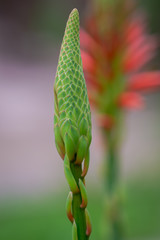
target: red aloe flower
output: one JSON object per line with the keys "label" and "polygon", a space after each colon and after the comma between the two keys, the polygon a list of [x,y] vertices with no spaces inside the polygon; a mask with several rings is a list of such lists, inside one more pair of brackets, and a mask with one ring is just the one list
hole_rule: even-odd
{"label": "red aloe flower", "polygon": [[120,97],[119,102],[119,106],[125,107],[127,108],[131,108],[129,109],[133,108],[140,109],[144,106],[144,103],[143,99],[141,95],[135,92],[124,92]]}
{"label": "red aloe flower", "polygon": [[160,71],[156,71],[154,72],[144,72],[135,74],[129,78],[131,79],[130,80],[128,84],[128,88],[133,90],[136,91],[150,90],[155,88],[156,87],[160,85]]}
{"label": "red aloe flower", "polygon": [[153,90],[160,85],[160,71],[143,71],[143,69],[149,62],[154,57],[157,46],[155,38],[147,33],[146,22],[143,16],[138,14],[135,6],[130,0],[120,0],[115,3],[110,5],[106,3],[106,8],[100,6],[100,4],[87,20],[85,26],[85,30],[81,29],[80,35],[81,39],[81,49],[82,59],[85,75],[87,81],[89,97],[91,103],[98,111],[102,115],[99,118],[99,122],[102,127],[109,128],[112,126],[115,120],[117,112],[120,108],[138,109],[144,107],[144,100],[139,91]]}

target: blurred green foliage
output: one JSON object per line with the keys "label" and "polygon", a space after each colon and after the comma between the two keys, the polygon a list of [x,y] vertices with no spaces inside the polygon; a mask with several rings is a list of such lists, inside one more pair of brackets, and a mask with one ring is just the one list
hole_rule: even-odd
{"label": "blurred green foliage", "polygon": [[151,32],[160,33],[160,29],[159,25],[160,21],[160,16],[159,12],[160,6],[160,1],[158,0],[139,0],[140,4],[141,4],[142,8],[143,9],[147,11],[148,21],[149,19],[149,24],[151,31]]}
{"label": "blurred green foliage", "polygon": [[[64,207],[67,193],[63,194],[59,193],[55,194],[54,196],[36,201],[11,201],[1,203],[0,208],[0,239],[5,240],[34,240],[67,239],[71,239],[71,225],[67,219]],[[134,181],[129,183],[127,189],[126,210],[126,219],[128,239],[152,238],[155,237],[160,238],[160,209],[159,205],[160,201],[160,181],[152,182],[145,182]],[[101,210],[102,192],[98,189],[93,189],[89,193],[89,204],[88,208],[92,214],[93,231],[91,239],[99,239],[99,235],[98,231],[101,220],[101,215],[100,217]]]}

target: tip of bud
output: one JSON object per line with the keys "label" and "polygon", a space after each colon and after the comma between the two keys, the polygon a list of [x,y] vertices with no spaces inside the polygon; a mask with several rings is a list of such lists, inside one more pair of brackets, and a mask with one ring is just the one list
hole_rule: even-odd
{"label": "tip of bud", "polygon": [[74,8],[71,12],[71,14],[79,14],[79,13],[77,9],[78,8]]}
{"label": "tip of bud", "polygon": [[71,12],[69,16],[69,18],[76,17],[78,17],[79,20],[79,13],[77,9],[75,7]]}

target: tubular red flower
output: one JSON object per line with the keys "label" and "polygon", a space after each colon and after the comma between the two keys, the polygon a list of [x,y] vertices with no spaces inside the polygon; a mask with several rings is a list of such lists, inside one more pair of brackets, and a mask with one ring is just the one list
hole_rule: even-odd
{"label": "tubular red flower", "polygon": [[94,75],[88,74],[90,73],[85,72],[84,75],[85,73],[85,79],[87,79],[87,86],[89,90],[90,88],[90,87],[95,89],[96,91],[100,92],[104,89],[103,88],[100,82],[98,81],[97,80]]}
{"label": "tubular red flower", "polygon": [[157,87],[160,87],[160,71],[157,71],[153,72],[147,72],[136,74],[135,73],[132,77],[131,76],[129,80],[130,80],[128,85],[128,89],[135,90],[148,90],[153,89]]}
{"label": "tubular red flower", "polygon": [[135,42],[136,39],[144,35],[146,31],[145,30],[146,26],[144,20],[140,17],[137,19],[133,18],[126,28],[125,33],[125,40],[127,44],[131,44]]}
{"label": "tubular red flower", "polygon": [[86,71],[90,73],[95,73],[96,65],[96,64],[95,60],[90,56],[92,55],[90,55],[86,52],[82,50],[81,49],[81,54],[83,66],[84,71]]}
{"label": "tubular red flower", "polygon": [[138,45],[135,41],[135,45],[131,45],[130,48],[128,48],[127,52],[124,58],[124,70],[125,72],[136,71],[143,67],[148,61],[152,59],[155,54],[156,45],[154,39],[152,38],[148,39],[148,40],[144,42],[143,41]]}
{"label": "tubular red flower", "polygon": [[124,93],[123,93],[120,97],[118,102],[121,107],[129,109],[142,109],[144,106],[144,101],[141,95],[135,92],[126,92]]}
{"label": "tubular red flower", "polygon": [[94,51],[99,48],[99,47],[95,40],[94,41],[94,37],[93,39],[90,34],[85,31],[85,30],[81,28],[80,31],[80,42],[81,48],[86,49],[89,51],[92,51],[90,52]]}

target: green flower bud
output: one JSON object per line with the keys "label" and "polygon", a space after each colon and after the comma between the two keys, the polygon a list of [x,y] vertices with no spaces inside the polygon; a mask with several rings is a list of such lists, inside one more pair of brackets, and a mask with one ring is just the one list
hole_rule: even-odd
{"label": "green flower bud", "polygon": [[[90,109],[87,92],[83,71],[83,69],[80,51],[79,30],[79,15],[76,9],[71,12],[66,27],[59,58],[57,70],[54,87],[55,111],[55,119],[54,124],[55,134],[55,138],[57,149],[61,156],[67,155],[71,162],[74,158],[78,150],[79,161],[82,162],[89,147],[91,140],[91,118]],[[85,136],[85,141],[81,142],[84,137],[81,136]]]}

